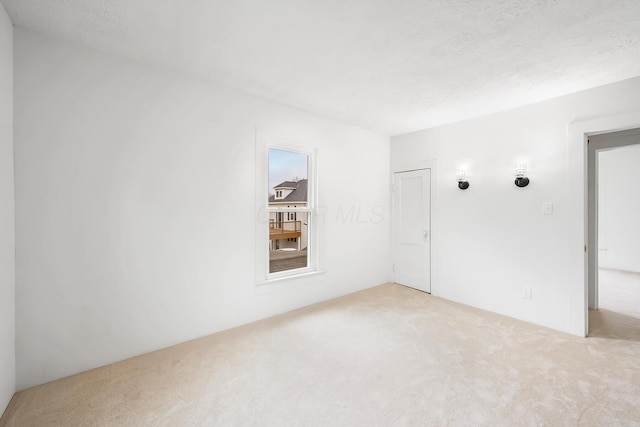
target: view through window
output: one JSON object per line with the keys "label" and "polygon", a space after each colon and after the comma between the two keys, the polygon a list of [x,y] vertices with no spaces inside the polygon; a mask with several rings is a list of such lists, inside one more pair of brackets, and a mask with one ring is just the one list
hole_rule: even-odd
{"label": "view through window", "polygon": [[269,273],[276,273],[309,268],[309,223],[311,219],[311,208],[309,200],[309,185],[308,180],[309,158],[307,154],[277,149],[269,149],[268,165],[269,171],[269,190],[268,199],[269,225]]}

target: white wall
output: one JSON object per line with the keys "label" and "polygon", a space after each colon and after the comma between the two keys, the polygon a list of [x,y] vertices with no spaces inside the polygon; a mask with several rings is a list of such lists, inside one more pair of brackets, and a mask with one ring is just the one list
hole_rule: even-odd
{"label": "white wall", "polygon": [[599,267],[636,272],[640,272],[640,196],[640,192],[635,187],[638,180],[638,172],[640,165],[640,145],[617,148],[599,153],[599,236],[598,240],[599,246],[598,263]]}
{"label": "white wall", "polygon": [[[384,136],[200,82],[183,79],[155,69],[15,29],[17,269],[17,385],[19,389],[372,286],[389,280],[389,138]],[[301,136],[300,142],[318,148],[320,203],[328,209],[320,229],[324,244],[320,250],[326,274],[288,281],[268,287],[256,287],[254,274],[255,210],[255,126]],[[337,221],[339,208],[358,206],[366,213],[381,205],[384,214],[382,221]]]}
{"label": "white wall", "polygon": [[0,415],[14,394],[16,373],[15,362],[15,274],[14,181],[13,150],[13,27],[1,3],[0,6]]}
{"label": "white wall", "polygon": [[[579,335],[584,333],[583,313],[579,307],[584,301],[584,273],[577,261],[583,259],[582,234],[582,218],[577,216],[584,211],[581,198],[575,195],[584,192],[580,169],[568,169],[577,162],[569,157],[570,152],[568,129],[569,124],[605,116],[613,116],[640,110],[640,77],[476,119],[391,138],[391,170],[402,170],[422,160],[438,159],[439,175],[437,217],[434,232],[439,233],[438,245],[434,248],[439,260],[438,284],[441,297]],[[526,189],[514,187],[513,169],[520,161],[528,164],[531,183]],[[469,174],[470,190],[460,191],[456,184],[456,170],[466,168]],[[543,202],[553,202],[553,215],[542,215]],[[532,288],[532,300],[522,299],[522,287]]]}

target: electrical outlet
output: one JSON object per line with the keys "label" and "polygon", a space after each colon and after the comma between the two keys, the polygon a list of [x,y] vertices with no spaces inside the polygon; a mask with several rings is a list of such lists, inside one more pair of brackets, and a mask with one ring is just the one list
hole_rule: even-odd
{"label": "electrical outlet", "polygon": [[525,299],[531,299],[532,297],[532,289],[529,287],[523,287],[522,290],[522,297]]}

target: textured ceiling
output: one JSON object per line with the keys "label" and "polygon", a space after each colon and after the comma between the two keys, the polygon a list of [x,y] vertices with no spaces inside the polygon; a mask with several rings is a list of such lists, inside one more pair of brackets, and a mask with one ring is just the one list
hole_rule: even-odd
{"label": "textured ceiling", "polygon": [[640,75],[640,0],[228,0],[2,0],[14,24],[58,38],[63,38],[128,57],[140,58],[262,97],[385,133],[394,135],[493,112]]}

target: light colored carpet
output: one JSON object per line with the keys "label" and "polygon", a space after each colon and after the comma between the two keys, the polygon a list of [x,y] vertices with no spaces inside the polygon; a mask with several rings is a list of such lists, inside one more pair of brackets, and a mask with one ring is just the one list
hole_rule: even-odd
{"label": "light colored carpet", "polygon": [[193,426],[352,426],[437,425],[640,425],[640,321],[626,322],[620,331],[615,328],[616,319],[597,313],[590,339],[579,338],[440,299],[398,285],[388,284],[276,317],[46,384],[17,393],[1,420],[0,426]]}
{"label": "light colored carpet", "polygon": [[599,269],[599,308],[635,318],[640,319],[640,273],[628,272],[616,270]]}

